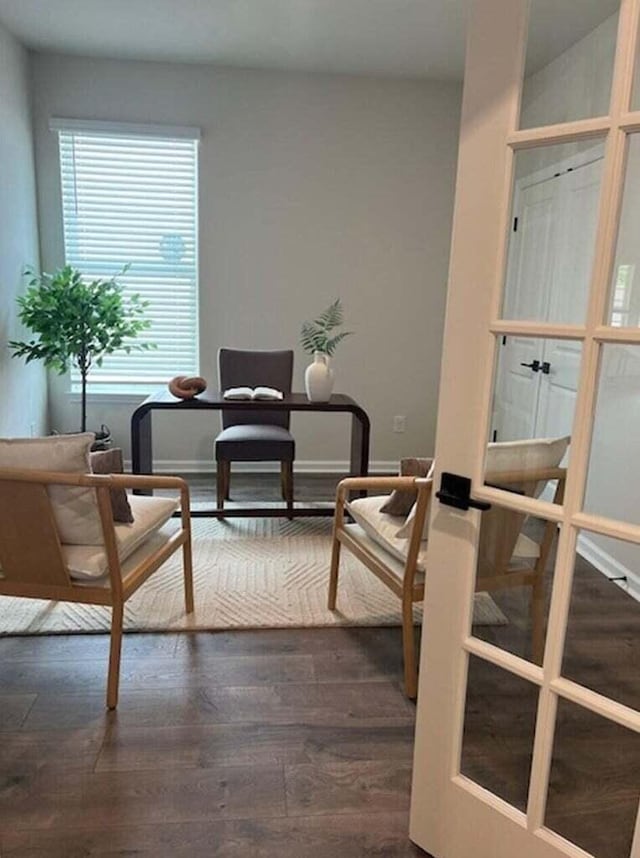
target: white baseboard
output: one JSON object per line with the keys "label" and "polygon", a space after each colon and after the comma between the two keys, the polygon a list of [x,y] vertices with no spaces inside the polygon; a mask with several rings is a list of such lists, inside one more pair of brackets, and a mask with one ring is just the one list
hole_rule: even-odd
{"label": "white baseboard", "polygon": [[627,580],[618,580],[612,581],[635,599],[640,602],[640,574],[630,569],[618,561],[607,552],[602,549],[590,538],[581,533],[578,537],[577,548],[578,554],[608,578],[614,579],[623,577]]}
{"label": "white baseboard", "polygon": [[[154,459],[154,473],[161,474],[215,474],[215,464],[213,460],[172,460]],[[345,474],[349,473],[349,462],[345,460],[295,460],[294,467],[294,473],[314,473]],[[232,470],[238,472],[269,473],[280,471],[278,462],[265,463],[239,462],[232,464]],[[396,474],[398,469],[398,461],[377,460],[370,462],[369,474]],[[131,470],[131,460],[126,460],[125,465],[126,470]]]}

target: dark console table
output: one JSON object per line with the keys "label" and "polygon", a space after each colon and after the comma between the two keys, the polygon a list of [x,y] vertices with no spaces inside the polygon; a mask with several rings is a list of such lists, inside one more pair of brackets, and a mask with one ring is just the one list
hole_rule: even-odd
{"label": "dark console table", "polygon": [[[350,396],[335,393],[327,403],[309,402],[305,394],[293,393],[279,401],[223,400],[220,393],[206,391],[194,399],[178,400],[165,388],[150,396],[136,408],[131,419],[132,470],[134,474],[153,474],[152,423],[153,411],[160,410],[169,411],[182,416],[193,410],[234,410],[264,408],[271,411],[341,413],[351,413],[350,467],[349,476],[364,476],[368,475],[370,434],[370,422],[367,414]],[[254,507],[230,508],[192,511],[193,516],[226,517],[279,517],[288,515],[286,506],[278,507]],[[295,517],[333,515],[332,508],[295,507],[290,515]]]}

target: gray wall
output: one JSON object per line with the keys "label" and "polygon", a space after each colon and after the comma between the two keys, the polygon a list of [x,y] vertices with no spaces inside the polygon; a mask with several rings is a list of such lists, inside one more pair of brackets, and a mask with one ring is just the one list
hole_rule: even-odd
{"label": "gray wall", "polygon": [[33,364],[28,366],[21,360],[11,358],[7,341],[25,336],[17,318],[16,298],[23,290],[22,270],[26,264],[38,265],[38,249],[35,186],[27,59],[25,50],[0,26],[0,403],[0,436],[17,436],[43,433],[46,429],[46,376],[41,366]]}
{"label": "gray wall", "polygon": [[[357,333],[342,344],[336,356],[337,390],[350,393],[370,412],[373,426],[372,459],[396,463],[401,455],[429,454],[433,448],[461,89],[452,84],[342,76],[217,69],[205,66],[95,60],[48,55],[33,55],[36,142],[43,266],[56,267],[63,259],[56,136],[47,129],[50,116],[193,125],[201,126],[200,185],[201,371],[215,387],[215,357],[219,345],[262,348],[297,346],[294,387],[301,390],[307,358],[297,345],[300,323],[341,295],[348,323]],[[218,418],[195,413],[181,425],[170,417],[156,420],[155,455],[167,469],[193,466],[193,459],[208,465]],[[300,464],[342,463],[348,456],[347,420],[339,417],[293,415]],[[108,422],[126,449],[132,402],[91,402],[90,422]],[[69,399],[67,379],[55,379],[51,389],[52,424],[59,429],[76,428],[78,404]],[[406,434],[392,433],[393,415],[407,415]]]}

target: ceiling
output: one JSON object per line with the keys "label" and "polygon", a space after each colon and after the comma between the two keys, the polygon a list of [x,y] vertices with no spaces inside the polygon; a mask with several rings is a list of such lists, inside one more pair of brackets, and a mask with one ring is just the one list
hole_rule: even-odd
{"label": "ceiling", "polygon": [[[32,49],[88,56],[214,64],[258,68],[418,77],[460,81],[463,73],[467,0],[0,0],[0,23]],[[543,66],[619,7],[619,0],[534,0],[527,66],[530,71]]]}

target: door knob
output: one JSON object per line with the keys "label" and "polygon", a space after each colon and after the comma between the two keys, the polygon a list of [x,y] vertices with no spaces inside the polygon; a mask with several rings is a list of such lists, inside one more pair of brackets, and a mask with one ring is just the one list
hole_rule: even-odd
{"label": "door knob", "polygon": [[538,372],[540,369],[540,361],[536,359],[531,362],[532,363],[527,363],[521,362],[521,366],[530,368],[534,372]]}
{"label": "door knob", "polygon": [[448,472],[443,472],[441,476],[440,490],[436,492],[436,496],[441,504],[454,507],[458,509],[467,510],[470,508],[486,511],[491,508],[491,503],[476,500],[471,497],[471,480],[466,477]]}

